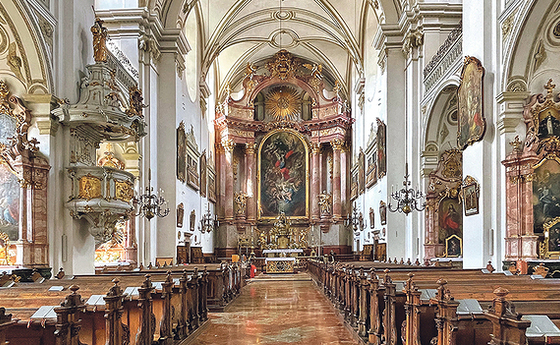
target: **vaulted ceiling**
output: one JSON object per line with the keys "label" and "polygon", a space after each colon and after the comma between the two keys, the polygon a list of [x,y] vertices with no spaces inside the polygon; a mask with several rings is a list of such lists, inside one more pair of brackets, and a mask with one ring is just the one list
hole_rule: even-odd
{"label": "vaulted ceiling", "polygon": [[393,11],[401,0],[381,0],[381,4],[376,0],[168,0],[150,0],[150,10],[158,14],[166,27],[193,27],[192,23],[196,22],[198,30],[196,50],[199,55],[198,62],[202,67],[203,76],[214,62],[217,80],[222,91],[228,83],[235,88],[244,76],[245,65],[249,62],[259,65],[283,48],[305,61],[323,65],[324,75],[332,82],[339,80],[346,91],[351,89],[351,76],[356,73],[360,74],[363,69],[364,46],[371,43],[373,37],[366,38],[366,28],[370,28],[385,20],[383,5],[390,6]]}

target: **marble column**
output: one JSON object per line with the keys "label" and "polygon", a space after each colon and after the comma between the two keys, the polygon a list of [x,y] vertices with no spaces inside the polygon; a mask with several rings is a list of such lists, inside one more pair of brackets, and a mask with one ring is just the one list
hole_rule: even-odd
{"label": "marble column", "polygon": [[235,143],[232,139],[222,141],[222,145],[225,151],[225,160],[222,164],[222,168],[225,172],[225,190],[224,217],[226,221],[233,221],[234,217],[234,198],[233,191],[234,187],[233,164],[233,152],[235,147]]}
{"label": "marble column", "polygon": [[256,155],[255,157],[256,143],[247,143],[245,148],[246,178],[246,183],[245,194],[247,195],[246,214],[247,220],[252,221],[256,221],[256,216],[257,182]]}
{"label": "marble column", "polygon": [[335,139],[331,141],[331,143],[333,150],[333,177],[332,181],[333,203],[333,219],[340,219],[342,210],[341,199],[341,153],[343,146],[343,141],[339,139]]}
{"label": "marble column", "polygon": [[135,268],[137,264],[137,254],[136,231],[136,218],[133,213],[131,213],[127,222],[126,223],[126,228],[125,251],[125,260],[129,262]]}
{"label": "marble column", "polygon": [[311,210],[311,215],[313,220],[318,220],[320,216],[320,212],[318,204],[318,197],[321,192],[320,189],[320,170],[319,165],[320,143],[312,143],[311,164],[311,186],[310,190]]}
{"label": "marble column", "polygon": [[347,161],[348,156],[347,154],[349,151],[349,147],[345,146],[347,147],[343,147],[340,153],[340,172],[341,180],[340,184],[341,192],[341,213],[343,216],[349,213],[348,203],[345,201],[349,200],[348,195],[348,190],[347,186],[349,174],[348,175],[347,166],[348,166]]}

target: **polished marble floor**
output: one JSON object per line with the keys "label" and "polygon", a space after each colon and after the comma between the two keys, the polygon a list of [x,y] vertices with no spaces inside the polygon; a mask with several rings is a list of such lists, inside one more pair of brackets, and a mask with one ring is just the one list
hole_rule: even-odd
{"label": "polished marble floor", "polygon": [[241,294],[228,308],[226,312],[209,314],[209,323],[204,329],[201,335],[194,340],[193,344],[225,344],[229,345],[254,344],[304,344],[308,345],[339,344],[358,344],[336,315],[334,309],[305,272],[294,275],[259,276],[244,287]]}

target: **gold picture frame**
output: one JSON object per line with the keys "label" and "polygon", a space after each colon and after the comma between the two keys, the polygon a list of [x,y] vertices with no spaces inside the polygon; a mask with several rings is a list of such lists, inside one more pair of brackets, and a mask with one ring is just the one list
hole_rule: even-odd
{"label": "gold picture frame", "polygon": [[543,225],[544,231],[544,247],[543,258],[548,259],[552,257],[556,258],[560,258],[560,217],[556,217]]}
{"label": "gold picture frame", "polygon": [[462,239],[458,236],[456,235],[452,235],[445,239],[445,256],[449,258],[453,258],[462,257],[463,251],[462,243]]}
{"label": "gold picture frame", "polygon": [[464,61],[461,76],[461,82],[457,91],[458,97],[458,115],[457,146],[462,150],[476,142],[482,140],[486,127],[486,122],[483,111],[483,80],[485,71],[480,61],[476,57],[467,56]]}

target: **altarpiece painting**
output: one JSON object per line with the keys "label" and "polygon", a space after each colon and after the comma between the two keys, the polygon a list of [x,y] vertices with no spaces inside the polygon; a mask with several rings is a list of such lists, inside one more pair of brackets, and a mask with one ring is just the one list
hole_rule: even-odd
{"label": "altarpiece painting", "polygon": [[275,218],[283,212],[288,217],[306,217],[308,213],[307,195],[308,185],[307,173],[308,167],[308,149],[302,137],[294,131],[285,130],[273,131],[262,139],[259,150],[259,217],[264,218]]}
{"label": "altarpiece painting", "polygon": [[543,233],[544,229],[544,224],[549,222],[560,216],[560,163],[558,157],[551,155],[535,166],[533,185],[533,205],[534,227],[535,233]]}
{"label": "altarpiece painting", "polygon": [[483,85],[484,69],[480,61],[474,57],[466,57],[464,63],[461,76],[461,83],[458,89],[458,122],[457,141],[458,147],[462,150],[473,143],[482,139],[486,128],[486,122],[483,113]]}

